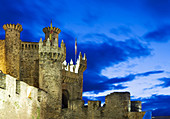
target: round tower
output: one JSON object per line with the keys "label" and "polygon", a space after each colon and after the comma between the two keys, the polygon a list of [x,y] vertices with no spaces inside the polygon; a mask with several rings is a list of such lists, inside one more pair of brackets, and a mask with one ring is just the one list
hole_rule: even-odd
{"label": "round tower", "polygon": [[6,73],[18,79],[19,81],[20,75],[20,50],[21,46],[20,33],[23,29],[22,30],[22,25],[18,24],[17,25],[13,24],[5,24],[4,23],[3,28],[5,31],[5,52],[6,68]]}
{"label": "round tower", "polygon": [[52,26],[52,20],[51,22],[51,26],[49,27],[47,27],[43,28],[43,32],[45,33],[45,40],[46,42],[48,37],[50,40],[51,41],[55,41],[53,40],[57,39],[57,44],[58,42],[58,36],[61,31],[59,28],[53,27]]}

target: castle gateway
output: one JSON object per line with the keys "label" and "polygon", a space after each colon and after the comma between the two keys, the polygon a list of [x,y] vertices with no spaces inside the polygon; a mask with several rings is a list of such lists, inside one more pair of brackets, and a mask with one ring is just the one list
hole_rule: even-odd
{"label": "castle gateway", "polygon": [[45,39],[40,38],[39,43],[31,42],[22,42],[20,39],[20,34],[22,30],[22,25],[18,24],[6,24],[2,27],[5,31],[5,39],[0,41],[0,109],[0,119],[142,119],[145,113],[141,111],[141,101],[130,101],[130,92],[116,92],[106,96],[103,108],[100,101],[88,101],[88,106],[84,106],[84,101],[82,100],[83,84],[83,73],[87,67],[87,61],[85,53],[82,57],[81,51],[80,53],[75,65],[74,65],[72,59],[69,64],[66,61],[66,48],[63,39],[59,46],[58,40],[58,36],[61,31],[59,28],[53,27],[51,22],[51,27],[46,27],[42,30],[45,34]]}

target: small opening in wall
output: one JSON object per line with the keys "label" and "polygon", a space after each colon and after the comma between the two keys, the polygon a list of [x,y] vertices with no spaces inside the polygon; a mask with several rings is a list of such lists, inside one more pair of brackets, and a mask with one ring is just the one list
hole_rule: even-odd
{"label": "small opening in wall", "polygon": [[10,95],[7,96],[12,97]]}
{"label": "small opening in wall", "polygon": [[68,106],[69,94],[67,90],[62,90],[62,108],[68,108]]}
{"label": "small opening in wall", "polygon": [[17,34],[16,35],[17,37]]}

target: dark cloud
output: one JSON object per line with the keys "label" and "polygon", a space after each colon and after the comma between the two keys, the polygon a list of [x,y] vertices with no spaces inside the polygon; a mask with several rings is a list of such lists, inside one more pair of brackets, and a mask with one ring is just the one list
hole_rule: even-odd
{"label": "dark cloud", "polygon": [[161,86],[165,88],[170,86],[170,78],[169,78],[163,77],[165,78],[161,78],[158,80],[165,82],[159,85],[156,86]]}
{"label": "dark cloud", "polygon": [[146,102],[142,104],[143,111],[147,110],[151,110],[154,117],[155,116],[169,116],[170,114],[170,107],[169,103],[170,97],[169,95],[154,95],[150,98],[140,100],[144,102]]}
{"label": "dark cloud", "polygon": [[[115,86],[111,84],[115,83],[129,81],[134,79],[136,75],[130,75],[126,77],[109,79],[107,77],[101,76],[100,75],[100,71],[106,67],[115,64],[125,61],[129,58],[134,58],[139,57],[146,56],[150,55],[150,49],[148,48],[137,40],[135,39],[130,39],[123,41],[117,41],[109,37],[104,34],[88,34],[83,37],[91,39],[95,38],[102,42],[100,43],[90,42],[86,42],[82,44],[78,44],[78,47],[79,51],[82,51],[86,53],[88,62],[87,63],[87,71],[85,71],[84,76],[84,91],[92,91],[101,92],[102,90],[117,89],[122,89],[126,88],[121,85]],[[155,72],[150,72],[150,73],[154,73]],[[147,74],[142,74],[145,75]],[[148,74],[149,75],[149,71]]]}
{"label": "dark cloud", "polygon": [[135,76],[148,76],[152,74],[157,74],[165,72],[161,70],[162,71],[151,71],[143,73],[140,73]]}
{"label": "dark cloud", "polygon": [[98,92],[102,92],[103,90],[120,89],[124,89],[128,87],[124,86],[120,85],[122,84],[116,85],[112,85],[114,84],[130,81],[134,80],[137,76],[143,77],[144,76],[149,76],[149,75],[162,73],[165,71],[151,71],[142,73],[134,74],[130,74],[127,76],[123,77],[119,77],[108,79],[109,78],[102,76],[97,75],[99,74],[92,74],[84,75],[84,91],[95,91],[96,93]]}
{"label": "dark cloud", "polygon": [[112,33],[116,35],[123,35],[127,36],[132,32],[130,28],[125,26],[120,26],[117,28],[113,28],[109,31]]}
{"label": "dark cloud", "polygon": [[85,12],[87,13],[83,16],[82,21],[87,24],[91,26],[92,25],[96,23],[98,21],[99,17],[98,15],[92,12]]}
{"label": "dark cloud", "polygon": [[123,78],[118,78],[108,79],[107,77],[96,75],[98,74],[91,74],[89,75],[84,75],[84,85],[83,89],[85,92],[88,91],[94,91],[95,93],[102,92],[106,90],[117,89],[123,89],[127,87],[120,85],[122,84],[118,85],[112,85],[115,83],[129,81],[135,79],[130,76]]}
{"label": "dark cloud", "polygon": [[83,51],[87,53],[87,54],[89,66],[88,68],[92,70],[100,71],[100,69],[104,68],[107,66],[121,62],[126,60],[131,57],[131,58],[144,56],[148,56],[150,53],[150,49],[148,48],[137,40],[135,39],[130,39],[123,41],[117,41],[103,34],[89,34],[84,37],[92,39],[96,37],[98,40],[102,42],[103,40],[103,43],[98,43],[98,44],[90,42],[87,42],[81,46],[85,46],[80,48],[82,52]]}
{"label": "dark cloud", "polygon": [[144,35],[144,39],[149,42],[154,42],[152,41],[157,42],[165,42],[169,41],[170,37],[170,25],[165,25],[159,28]]}

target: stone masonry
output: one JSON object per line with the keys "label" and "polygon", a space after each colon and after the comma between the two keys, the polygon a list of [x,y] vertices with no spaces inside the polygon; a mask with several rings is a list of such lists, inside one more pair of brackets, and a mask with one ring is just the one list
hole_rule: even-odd
{"label": "stone masonry", "polygon": [[145,113],[141,111],[141,101],[130,101],[130,92],[115,92],[111,94],[106,96],[105,103],[102,107],[100,101],[89,101],[87,106],[84,105],[84,101],[82,100],[83,86],[83,73],[87,67],[87,60],[86,55],[82,56],[81,51],[80,53],[75,65],[74,65],[72,59],[69,64],[66,61],[66,47],[63,39],[59,46],[58,40],[59,42],[58,36],[61,31],[59,28],[53,27],[51,22],[51,27],[46,27],[42,30],[45,34],[45,39],[40,38],[39,43],[31,42],[22,42],[20,39],[20,33],[23,29],[21,24],[6,24],[2,27],[5,31],[5,39],[0,41],[0,119],[68,119],[142,119]]}

